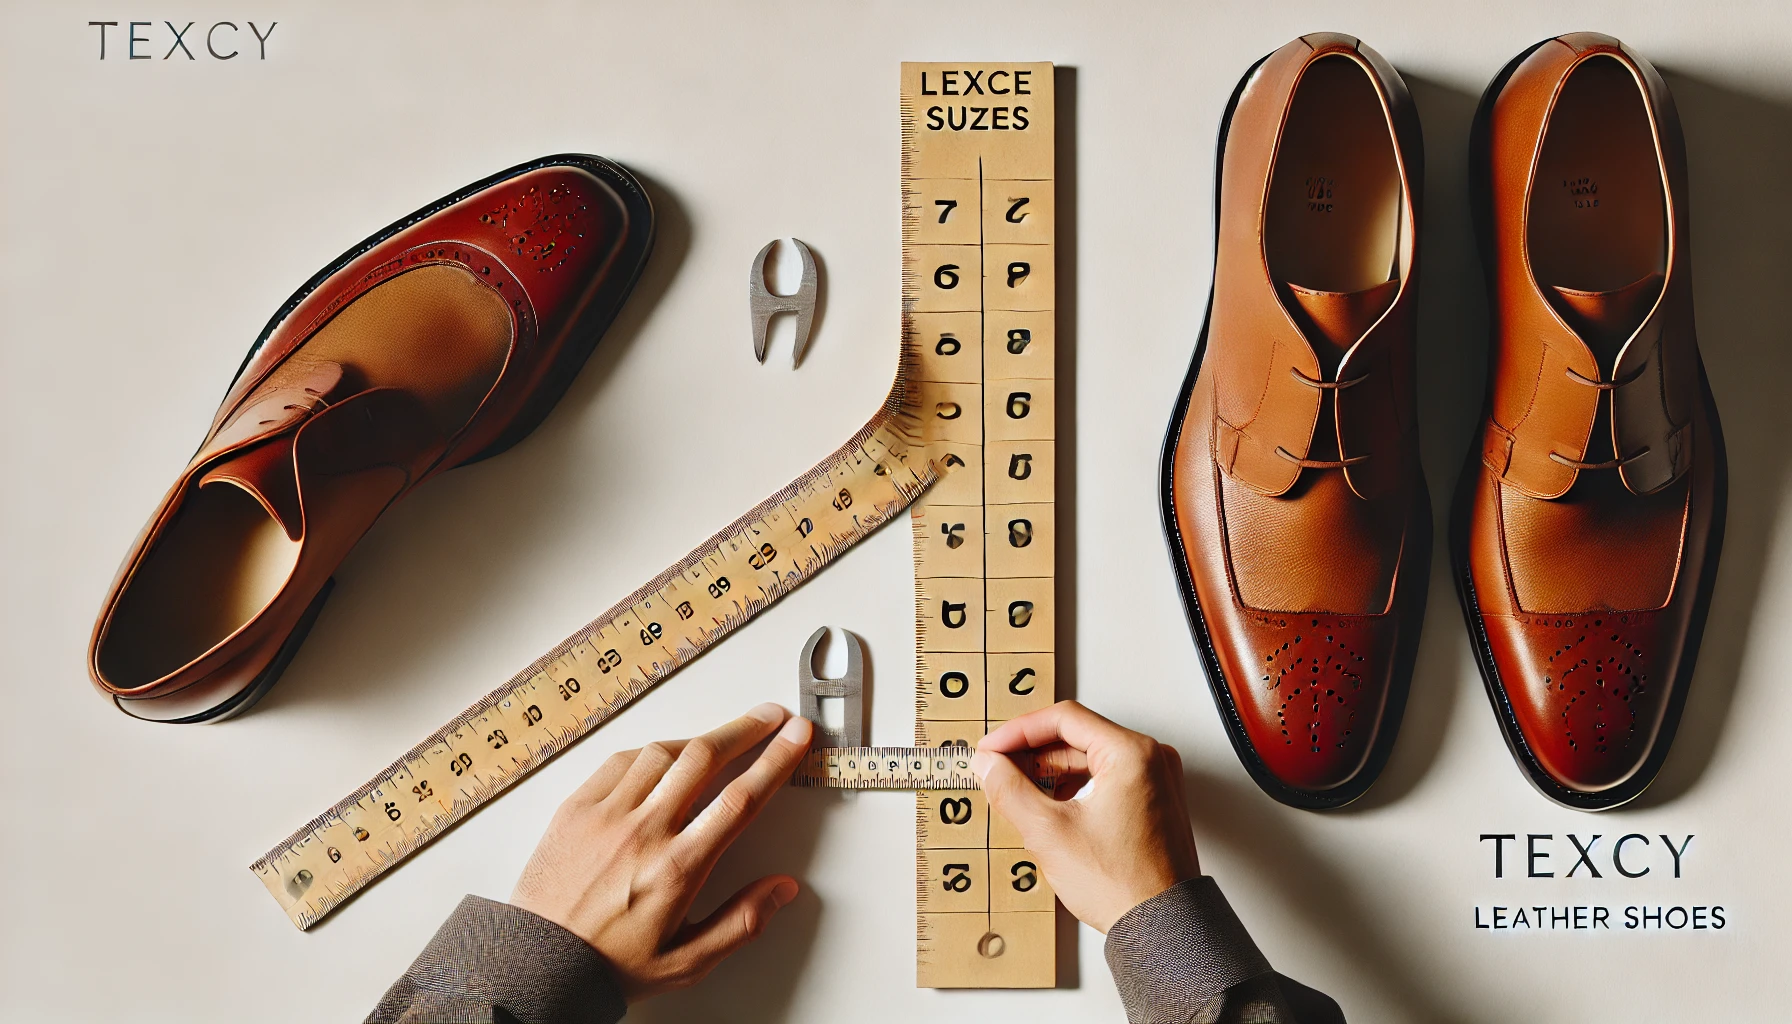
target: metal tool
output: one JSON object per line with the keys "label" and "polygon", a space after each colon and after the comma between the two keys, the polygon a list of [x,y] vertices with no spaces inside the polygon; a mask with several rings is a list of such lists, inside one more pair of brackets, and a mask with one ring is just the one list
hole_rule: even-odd
{"label": "metal tool", "polygon": [[[864,738],[863,683],[863,645],[859,638],[849,631],[841,629],[847,652],[847,664],[844,675],[836,679],[822,679],[814,673],[813,658],[819,642],[828,634],[828,627],[822,626],[810,637],[804,647],[799,664],[800,713],[814,725],[815,747],[862,747]],[[840,698],[844,700],[844,719],[841,729],[829,729],[825,724],[820,705],[821,698]]]}
{"label": "metal tool", "polygon": [[765,281],[765,262],[778,240],[766,243],[753,260],[749,283],[750,315],[755,358],[763,364],[766,358],[768,325],[772,315],[782,312],[795,313],[796,319],[792,364],[793,368],[799,365],[807,348],[814,316],[818,289],[817,265],[809,248],[802,241],[792,237],[791,241],[800,255],[803,267],[801,282],[795,294],[783,296],[771,292]]}

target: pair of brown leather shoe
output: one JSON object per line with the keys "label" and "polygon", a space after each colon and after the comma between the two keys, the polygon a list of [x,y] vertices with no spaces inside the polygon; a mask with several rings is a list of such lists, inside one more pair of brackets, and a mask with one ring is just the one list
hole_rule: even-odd
{"label": "pair of brown leather shoe", "polygon": [[531,432],[563,393],[630,292],[652,245],[653,211],[638,181],[623,168],[600,158],[574,155],[539,159],[475,183],[403,219],[350,250],[307,282],[277,313],[251,348],[199,448],[136,541],[104,601],[89,647],[91,681],[123,710],[140,718],[178,722],[212,721],[240,713],[267,692],[292,657],[329,593],[335,567],[386,508],[436,473],[499,453]]}
{"label": "pair of brown leather shoe", "polygon": [[[1715,570],[1723,520],[1724,447],[1693,334],[1683,144],[1671,99],[1652,65],[1607,36],[1575,34],[1544,41],[1515,59],[1487,89],[1473,131],[1474,202],[1493,308],[1492,369],[1485,417],[1458,494],[1450,541],[1458,585],[1483,677],[1511,750],[1539,790],[1568,806],[1603,809],[1636,797],[1660,769],[1684,702]],[[1238,85],[1219,133],[1215,270],[1208,317],[1165,441],[1162,499],[1172,559],[1209,681],[1238,754],[1259,786],[1286,804],[1336,808],[1362,795],[1384,767],[1404,710],[1427,592],[1432,516],[1417,451],[1414,311],[1423,159],[1417,117],[1401,78],[1375,51],[1346,36],[1319,34],[1293,41],[1261,60]]]}

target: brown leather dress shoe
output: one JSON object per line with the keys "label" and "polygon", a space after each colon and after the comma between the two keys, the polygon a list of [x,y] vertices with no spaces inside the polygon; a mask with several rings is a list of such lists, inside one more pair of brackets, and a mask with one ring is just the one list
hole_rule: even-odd
{"label": "brown leather dress shoe", "polygon": [[386,508],[434,474],[501,452],[527,435],[558,400],[630,292],[651,248],[654,212],[637,179],[600,157],[570,155],[538,159],[471,185],[385,228],[324,268],[283,305],[251,348],[197,452],[134,543],[102,606],[89,649],[89,674],[101,692],[136,717],[175,722],[213,721],[242,712],[273,686],[329,594],[334,569]]}
{"label": "brown leather dress shoe", "polygon": [[1693,323],[1684,145],[1672,98],[1652,65],[1610,37],[1583,32],[1541,42],[1508,64],[1484,94],[1472,133],[1471,174],[1494,323],[1488,405],[1455,502],[1451,547],[1459,591],[1488,693],[1512,752],[1536,788],[1569,807],[1601,809],[1625,803],[1646,789],[1665,758],[1685,700],[1718,561],[1726,493],[1724,448],[1717,413],[1703,370]]}
{"label": "brown leather dress shoe", "polygon": [[1286,44],[1253,67],[1235,92],[1219,137],[1215,267],[1208,316],[1165,440],[1162,504],[1172,559],[1202,662],[1235,749],[1257,784],[1283,803],[1309,808],[1338,807],[1362,795],[1385,765],[1404,707],[1426,594],[1431,541],[1430,508],[1415,441],[1414,318],[1422,149],[1416,114],[1402,80],[1379,54],[1349,37],[1319,33]]}

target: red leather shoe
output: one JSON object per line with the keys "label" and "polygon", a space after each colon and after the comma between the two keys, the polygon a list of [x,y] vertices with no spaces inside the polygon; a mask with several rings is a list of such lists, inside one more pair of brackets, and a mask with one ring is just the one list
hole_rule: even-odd
{"label": "red leather shoe", "polygon": [[250,349],[204,440],[132,547],[104,602],[90,642],[88,665],[93,683],[126,713],[176,723],[218,720],[243,712],[269,690],[294,654],[329,593],[334,569],[386,508],[436,473],[502,452],[532,431],[564,392],[631,291],[651,248],[654,215],[647,196],[630,172],[600,157],[569,155],[537,159],[475,183],[385,228],[320,271],[282,306]]}
{"label": "red leather shoe", "polygon": [[1472,133],[1471,175],[1494,322],[1487,412],[1456,496],[1451,545],[1458,587],[1484,681],[1508,745],[1530,781],[1547,796],[1569,806],[1595,811],[1625,803],[1647,788],[1666,757],[1684,705],[1718,563],[1727,492],[1724,447],[1717,411],[1701,364],[1693,318],[1684,143],[1671,95],[1651,64],[1610,37],[1584,32],[1543,41],[1509,63],[1484,94]]}
{"label": "red leather shoe", "polygon": [[1428,585],[1432,519],[1415,437],[1414,320],[1422,151],[1416,114],[1400,77],[1377,53],[1349,37],[1319,33],[1289,43],[1259,62],[1239,85],[1221,130],[1216,203],[1215,271],[1206,323],[1171,423],[1164,449],[1162,503],[1172,560],[1205,672],[1236,751],[1258,786],[1283,803],[1306,808],[1340,807],[1368,790],[1388,758],[1404,709]]}

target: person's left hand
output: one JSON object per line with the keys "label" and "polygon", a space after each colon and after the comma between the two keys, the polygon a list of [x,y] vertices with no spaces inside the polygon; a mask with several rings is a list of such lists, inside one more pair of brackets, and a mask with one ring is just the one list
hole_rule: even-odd
{"label": "person's left hand", "polygon": [[[797,895],[798,881],[786,875],[767,876],[747,885],[702,922],[686,921],[691,904],[721,855],[790,776],[810,747],[812,725],[770,702],[694,740],[664,741],[614,755],[560,807],[516,886],[511,902],[580,936],[608,960],[629,1003],[695,982],[764,929],[773,914]],[[692,819],[691,812],[700,795],[728,764],[776,731],[778,735],[753,764]]]}

